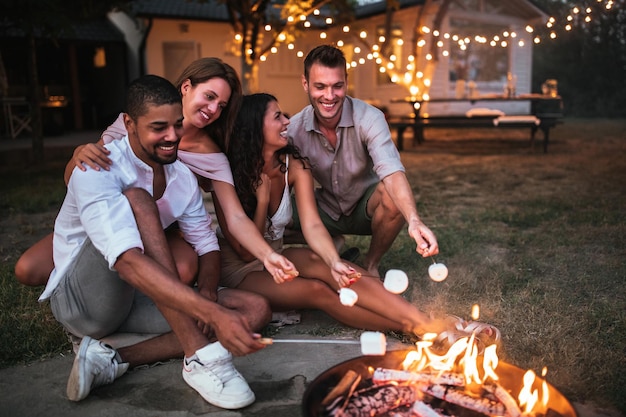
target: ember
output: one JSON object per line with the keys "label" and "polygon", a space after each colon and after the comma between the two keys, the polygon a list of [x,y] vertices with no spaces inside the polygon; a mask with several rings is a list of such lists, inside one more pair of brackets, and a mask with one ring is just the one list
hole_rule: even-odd
{"label": "ember", "polygon": [[563,395],[531,371],[526,372],[514,366],[498,361],[495,345],[488,346],[481,356],[473,337],[459,339],[443,356],[434,352],[430,342],[417,342],[415,350],[388,352],[383,358],[361,357],[341,364],[321,375],[312,383],[305,394],[305,416],[372,416],[469,417],[499,416],[512,417],[530,416],[535,417],[576,417],[576,412]]}

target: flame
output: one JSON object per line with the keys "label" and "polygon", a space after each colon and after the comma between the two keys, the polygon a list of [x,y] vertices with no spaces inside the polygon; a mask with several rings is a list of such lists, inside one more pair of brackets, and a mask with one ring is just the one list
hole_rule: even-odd
{"label": "flame", "polygon": [[497,368],[499,359],[496,352],[497,345],[491,345],[486,347],[484,352],[483,367],[485,374],[483,381],[484,382],[487,378],[491,378],[492,380],[497,381],[498,377],[494,370]]}
{"label": "flame", "polygon": [[[479,355],[478,345],[474,333],[469,337],[459,338],[444,354],[435,353],[432,349],[434,337],[429,337],[417,342],[415,350],[408,352],[402,364],[402,368],[407,371],[419,372],[428,370],[440,373],[451,371],[460,372],[464,375],[466,386],[476,387],[489,381],[498,381],[499,377],[496,371],[499,361],[497,353],[497,345],[493,344],[486,347],[482,356]],[[541,391],[535,387],[536,377],[534,371],[528,370],[523,377],[523,386],[517,397],[518,403],[523,414],[535,414],[539,412],[545,412],[548,408],[549,388],[545,379],[541,385]],[[546,376],[547,368],[542,369],[542,376]]]}
{"label": "flame", "polygon": [[476,321],[477,320],[479,319],[480,315],[480,307],[478,304],[474,304],[472,307],[471,314],[472,319]]}
{"label": "flame", "polygon": [[532,370],[528,370],[525,374],[523,378],[523,386],[518,396],[519,403],[521,407],[524,407],[523,412],[528,413],[533,409],[538,400],[538,391],[532,389],[535,379],[535,374]]}
{"label": "flame", "polygon": [[547,373],[547,367],[543,367],[541,375],[544,380],[542,384],[542,403],[544,411],[547,410],[548,403],[549,399],[549,391],[547,382],[545,381],[545,377]]}
{"label": "flame", "polygon": [[468,384],[473,382],[480,384],[490,378],[494,380],[498,379],[495,369],[498,363],[498,359],[496,351],[497,345],[490,345],[485,349],[484,358],[482,362],[482,375],[479,369],[479,353],[478,346],[475,339],[475,334],[471,336],[458,339],[449,349],[446,353],[440,355],[430,349],[433,343],[429,340],[418,341],[416,344],[416,350],[408,352],[402,364],[403,369],[418,372],[430,369],[439,372],[458,370],[462,370]]}

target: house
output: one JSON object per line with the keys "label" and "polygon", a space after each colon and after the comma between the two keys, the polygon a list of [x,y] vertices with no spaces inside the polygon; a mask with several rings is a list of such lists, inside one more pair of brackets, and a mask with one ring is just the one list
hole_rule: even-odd
{"label": "house", "polygon": [[[37,38],[36,49],[44,134],[52,137],[68,129],[98,129],[109,124],[121,108],[128,80],[126,76],[127,58],[124,36],[111,22],[103,19],[75,25],[72,31],[62,34],[56,39],[49,39],[42,36]],[[28,65],[30,48],[24,33],[20,28],[2,25],[0,29],[0,51],[6,72],[7,91],[0,93],[3,106],[3,116],[0,122],[0,136],[14,137],[16,132],[9,132],[8,117],[14,118],[19,122],[29,119],[29,85],[30,79]],[[30,126],[25,122],[23,131],[28,133]]]}
{"label": "house", "polygon": [[[180,0],[135,0],[131,12],[114,11],[108,14],[106,22],[96,22],[79,28],[71,39],[65,39],[58,45],[41,43],[40,76],[45,95],[67,97],[65,110],[53,110],[67,129],[105,128],[122,108],[125,85],[131,80],[144,73],[160,74],[173,82],[190,62],[202,56],[217,56],[241,72],[242,63],[236,38],[225,4],[213,0],[199,2]],[[502,93],[508,72],[515,76],[517,93],[530,93],[533,36],[524,29],[529,25],[538,27],[548,18],[531,0],[454,0],[441,23],[439,37],[418,48],[418,56],[412,56],[417,18],[422,11],[426,22],[432,22],[441,1],[433,1],[432,10],[422,10],[426,0],[399,0],[400,9],[394,13],[391,26],[390,53],[394,59],[391,70],[401,73],[413,62],[423,62],[426,53],[434,51],[437,62],[430,84],[430,97],[453,97],[461,86],[465,95],[470,84],[481,93]],[[392,81],[388,71],[383,73],[379,64],[369,55],[384,27],[386,2],[382,0],[358,0],[355,21],[351,22],[347,32],[341,27],[319,23],[304,31],[290,46],[281,45],[260,64],[258,73],[259,89],[277,96],[284,111],[293,114],[309,103],[301,85],[303,57],[312,48],[322,43],[341,44],[351,64],[348,77],[350,94],[386,108],[393,114],[410,114],[411,108],[406,104],[391,101],[411,94],[408,87]],[[10,83],[17,94],[22,96],[26,88],[25,45],[18,37],[0,33],[0,49],[6,63]],[[434,103],[426,110],[431,113],[463,113],[470,103]],[[524,113],[528,104],[522,103],[491,104],[508,113]],[[480,43],[475,36],[492,41]],[[368,33],[364,41],[360,33]],[[468,37],[470,42],[458,42]]]}
{"label": "house", "polygon": [[[533,36],[524,28],[543,24],[547,17],[531,0],[454,0],[442,23],[438,61],[431,85],[430,97],[455,96],[460,80],[483,93],[502,93],[508,72],[515,76],[517,93],[530,93]],[[134,3],[135,13],[133,17],[120,13],[111,13],[110,18],[125,35],[134,57],[128,63],[136,70],[143,67],[145,72],[162,75],[173,81],[188,63],[202,56],[218,56],[238,70],[241,70],[241,58],[237,55],[238,47],[225,5],[214,1],[196,3],[183,0],[139,0]],[[388,108],[392,114],[409,114],[411,110],[405,103],[391,103],[392,99],[410,95],[407,87],[390,81],[389,76],[380,72],[380,66],[372,59],[368,59],[369,50],[358,36],[363,30],[369,34],[372,44],[381,32],[385,22],[385,1],[360,0],[356,12],[357,19],[350,24],[350,31],[346,33],[342,27],[310,27],[294,43],[292,49],[283,44],[259,66],[259,85],[261,90],[277,95],[285,112],[293,114],[308,103],[301,86],[302,55],[318,44],[343,42],[342,48],[351,62],[356,64],[349,71],[349,92],[356,97],[372,101]],[[402,71],[409,63],[415,26],[424,1],[403,1],[394,15],[391,42],[397,70]],[[463,113],[469,103],[432,104],[429,111],[433,113]],[[500,103],[501,109],[507,112],[525,112],[526,103]],[[472,37],[464,48],[452,39],[457,36],[461,38]],[[474,40],[477,35],[488,41],[499,35],[500,41],[483,43]],[[427,16],[434,17],[438,2],[434,2],[436,8],[424,11]],[[425,55],[428,48],[422,47],[420,51]]]}

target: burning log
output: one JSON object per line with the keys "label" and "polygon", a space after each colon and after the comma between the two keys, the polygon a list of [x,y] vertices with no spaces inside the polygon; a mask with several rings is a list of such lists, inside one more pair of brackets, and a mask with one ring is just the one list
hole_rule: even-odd
{"label": "burning log", "polygon": [[342,397],[338,398],[327,407],[325,411],[327,416],[338,417],[369,417],[379,415],[383,415],[399,407],[409,405],[415,402],[419,394],[415,388],[409,385],[398,386],[393,384],[388,385],[374,386],[356,392],[350,397],[346,403],[342,406]]}
{"label": "burning log", "polygon": [[441,415],[434,410],[431,406],[422,401],[418,400],[411,406],[411,411],[412,415],[419,417],[441,417]]}
{"label": "burning log", "polygon": [[430,385],[421,387],[423,392],[450,403],[484,414],[494,416],[505,416],[505,407],[501,402],[493,401],[487,398],[477,398],[455,389],[441,385]]}
{"label": "burning log", "polygon": [[350,397],[354,391],[361,380],[361,376],[355,372],[350,369],[342,378],[337,385],[326,396],[322,401],[321,405],[326,406],[338,397],[343,395],[345,399],[346,398]]}
{"label": "burning log", "polygon": [[503,387],[496,383],[492,384],[484,385],[483,388],[487,391],[491,393],[505,406],[506,410],[506,417],[520,417],[522,413],[516,401],[512,395]]}
{"label": "burning log", "polygon": [[465,380],[462,374],[446,372],[436,374],[426,373],[419,373],[408,371],[383,368],[377,368],[373,374],[372,379],[375,384],[385,384],[390,382],[407,383],[422,383],[443,385],[462,386],[465,384]]}

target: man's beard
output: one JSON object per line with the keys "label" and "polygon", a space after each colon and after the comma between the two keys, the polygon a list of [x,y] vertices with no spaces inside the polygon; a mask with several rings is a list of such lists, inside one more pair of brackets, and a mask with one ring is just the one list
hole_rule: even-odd
{"label": "man's beard", "polygon": [[159,157],[156,151],[156,150],[160,145],[155,145],[154,150],[155,148],[155,152],[149,152],[142,144],[141,146],[144,151],[152,161],[164,165],[166,165],[174,163],[177,159],[177,150],[171,157],[167,158],[163,158]]}

